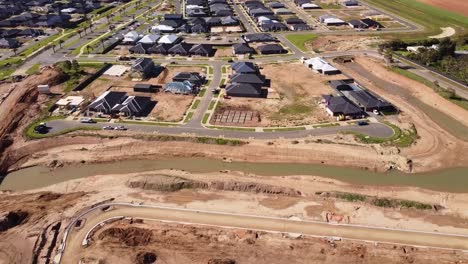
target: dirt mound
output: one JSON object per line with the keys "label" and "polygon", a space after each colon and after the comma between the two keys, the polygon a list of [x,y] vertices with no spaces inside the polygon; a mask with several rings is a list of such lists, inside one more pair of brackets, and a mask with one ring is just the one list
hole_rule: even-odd
{"label": "dirt mound", "polygon": [[105,230],[99,235],[99,239],[110,242],[124,242],[128,246],[138,246],[147,245],[151,242],[152,232],[146,229],[134,227],[126,228],[120,228],[114,227],[116,228],[110,228]]}
{"label": "dirt mound", "polygon": [[208,262],[208,264],[236,264],[236,261],[232,259],[210,259]]}
{"label": "dirt mound", "polygon": [[0,232],[2,232],[19,225],[25,222],[25,221],[29,214],[27,212],[23,211],[12,211],[0,216]]}
{"label": "dirt mound", "polygon": [[139,252],[136,257],[136,263],[141,264],[150,264],[155,263],[157,259],[157,255],[155,253],[149,252]]}
{"label": "dirt mound", "polygon": [[201,189],[214,190],[229,191],[248,192],[280,195],[287,196],[300,196],[302,193],[291,188],[275,186],[271,185],[248,182],[237,182],[231,181],[227,182],[221,181],[204,182],[165,175],[155,175],[153,176],[145,176],[137,178],[127,184],[130,188],[138,188],[147,190],[164,191],[176,191],[184,189]]}
{"label": "dirt mound", "polygon": [[62,194],[56,193],[48,192],[46,193],[40,194],[38,198],[39,201],[51,201],[59,199],[61,196],[62,198]]}

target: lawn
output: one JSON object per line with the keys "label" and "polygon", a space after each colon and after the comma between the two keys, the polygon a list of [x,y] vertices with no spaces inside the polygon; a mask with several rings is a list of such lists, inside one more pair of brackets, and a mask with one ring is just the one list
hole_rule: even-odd
{"label": "lawn", "polygon": [[31,75],[35,74],[39,72],[40,68],[41,65],[38,63],[36,64],[35,64],[29,68],[26,72],[26,74]]}
{"label": "lawn", "polygon": [[317,35],[315,34],[310,33],[308,34],[292,34],[286,35],[286,38],[293,44],[302,51],[306,52],[307,50],[307,48],[305,46],[306,43],[313,40],[317,38]]}
{"label": "lawn", "polygon": [[468,17],[438,8],[413,0],[395,0],[391,1],[385,0],[366,0],[370,4],[387,11],[419,24],[425,27],[425,31],[421,33],[398,33],[397,37],[409,40],[414,40],[441,33],[441,27],[447,27],[451,26],[455,28],[459,34],[462,31],[466,32],[468,27]]}

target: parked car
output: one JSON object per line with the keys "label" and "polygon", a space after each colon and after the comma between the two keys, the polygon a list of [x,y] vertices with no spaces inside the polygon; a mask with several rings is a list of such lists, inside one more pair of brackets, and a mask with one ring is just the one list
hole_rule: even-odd
{"label": "parked car", "polygon": [[374,109],[373,112],[375,115],[380,115],[380,112],[378,110]]}
{"label": "parked car", "polygon": [[363,126],[368,125],[368,122],[364,121],[360,121],[356,123],[358,124],[356,125]]}
{"label": "parked car", "polygon": [[91,118],[87,117],[84,117],[80,119],[80,122],[83,123],[95,123],[96,121]]}
{"label": "parked car", "polygon": [[212,89],[212,93],[214,94],[218,94],[220,91],[220,89]]}
{"label": "parked car", "polygon": [[121,125],[116,127],[115,126],[114,130],[117,130],[124,131],[128,129],[124,126]]}
{"label": "parked car", "polygon": [[105,126],[104,125],[103,130],[114,130],[114,127],[110,126]]}

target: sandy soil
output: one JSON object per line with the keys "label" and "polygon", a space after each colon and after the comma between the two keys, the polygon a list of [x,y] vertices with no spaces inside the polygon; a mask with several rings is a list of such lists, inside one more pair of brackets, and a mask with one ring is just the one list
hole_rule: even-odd
{"label": "sandy soil", "polygon": [[456,32],[457,31],[453,28],[451,27],[448,27],[444,28],[440,28],[442,29],[442,33],[439,34],[434,36],[430,36],[429,38],[439,38],[437,39],[445,38],[453,36]]}
{"label": "sandy soil", "polygon": [[214,57],[229,57],[233,56],[233,51],[231,47],[226,47],[222,48],[216,48],[216,51]]}
{"label": "sandy soil", "polygon": [[[55,232],[49,232],[47,226],[61,222],[58,236],[59,240],[71,216],[86,207],[111,198],[118,202],[143,202],[147,204],[199,210],[208,209],[214,211],[250,214],[288,218],[292,216],[307,220],[325,221],[324,214],[329,213],[349,217],[350,223],[388,227],[463,234],[467,234],[466,226],[468,215],[467,205],[468,195],[436,192],[412,188],[357,186],[333,180],[310,176],[271,177],[233,172],[196,174],[182,171],[166,170],[122,175],[99,175],[62,183],[42,189],[21,193],[3,193],[0,203],[3,212],[28,212],[26,219],[0,233],[0,248],[9,250],[0,250],[0,259],[12,263],[32,258],[33,247],[39,257],[47,255],[48,250],[54,255],[57,244],[48,249]],[[330,247],[324,240],[309,238],[294,239],[278,235],[256,234],[249,231],[228,230],[152,223],[132,224],[115,223],[104,227],[95,234],[91,246],[76,254],[77,258],[86,257],[90,260],[105,258],[108,262],[118,257],[121,263],[134,263],[137,252],[155,252],[163,263],[178,263],[182,259],[186,259],[191,263],[207,263],[209,258],[232,257],[239,263],[259,262],[264,263],[284,263],[281,259],[290,256],[283,249],[289,247],[293,255],[307,255],[323,263],[342,263],[346,259],[347,263],[374,263],[379,260],[385,263],[406,263],[407,258],[412,263],[451,263],[468,258],[467,254],[420,249],[404,249],[398,247],[345,242],[341,241]],[[365,203],[354,203],[318,195],[317,191],[343,191],[392,198],[405,199],[434,204],[442,204],[446,208],[440,211],[428,210],[379,208]],[[219,181],[233,183],[237,186],[244,184],[250,188],[232,191],[195,189],[165,192],[154,189],[129,188],[129,182],[142,179],[162,177],[167,180],[172,177],[201,182]],[[135,227],[146,229],[137,240],[128,235],[121,241],[118,236],[101,235],[103,231],[116,227],[122,228]],[[299,196],[286,196],[280,193],[268,194],[274,186],[301,191]],[[137,245],[143,236],[148,231],[153,233],[149,242]],[[41,244],[40,234],[46,230],[45,246],[41,248],[33,246]],[[251,186],[264,186],[255,192],[250,191]],[[306,258],[290,257],[299,263]],[[274,252],[282,252],[277,257]]]}
{"label": "sandy soil", "polygon": [[467,16],[468,16],[468,2],[463,0],[417,0],[420,2],[444,9],[457,13]]}
{"label": "sandy soil", "polygon": [[318,50],[322,52],[329,51],[339,51],[360,50],[364,50],[368,49],[372,46],[381,43],[383,40],[378,37],[367,37],[348,35],[341,35],[339,36],[322,36],[312,41],[306,43],[305,45],[308,50]]}
{"label": "sandy soil", "polygon": [[[309,124],[334,120],[322,109],[318,105],[323,94],[330,94],[334,92],[326,83],[329,80],[347,78],[342,75],[326,76],[315,73],[300,63],[290,63],[286,64],[266,64],[261,67],[261,73],[270,81],[271,85],[269,92],[268,99],[258,98],[240,98],[222,99],[222,109],[246,109],[259,112],[261,120],[257,126],[280,126]],[[285,67],[287,67],[288,71],[284,71]]]}
{"label": "sandy soil", "polygon": [[[338,66],[346,72],[354,77],[356,80],[393,103],[403,112],[398,118],[402,124],[407,124],[411,123],[415,125],[418,132],[419,138],[416,144],[409,148],[403,149],[402,154],[408,156],[414,161],[416,166],[415,170],[427,169],[448,166],[463,166],[467,164],[468,160],[464,154],[468,148],[468,143],[453,136],[433,122],[424,112],[406,99],[404,95],[395,94],[391,91],[391,87],[385,87],[379,86],[362,75],[359,71],[352,69],[351,65],[343,64]],[[431,89],[419,83],[405,77],[389,71],[381,63],[369,58],[357,57],[356,63],[364,68],[369,70],[372,75],[381,78],[406,89],[414,96],[426,104],[436,106],[439,110],[462,123],[468,127],[468,120],[466,120],[466,111],[458,106],[442,98]]]}

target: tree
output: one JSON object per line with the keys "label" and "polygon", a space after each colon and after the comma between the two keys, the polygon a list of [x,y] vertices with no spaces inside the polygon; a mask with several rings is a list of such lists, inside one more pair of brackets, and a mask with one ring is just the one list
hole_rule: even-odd
{"label": "tree", "polygon": [[78,29],[77,32],[80,38],[81,38],[81,33],[84,31],[82,29]]}
{"label": "tree", "polygon": [[60,48],[62,48],[62,46],[64,42],[64,41],[65,40],[61,39],[60,38],[59,43]]}
{"label": "tree", "polygon": [[88,55],[90,52],[91,48],[88,44],[86,47],[86,48]]}
{"label": "tree", "polygon": [[17,55],[18,48],[14,47],[16,48],[13,48],[13,51],[14,55]]}
{"label": "tree", "polygon": [[393,54],[393,53],[391,49],[386,49],[384,52],[384,59],[387,65],[388,66],[392,66],[390,65],[394,63]]}

